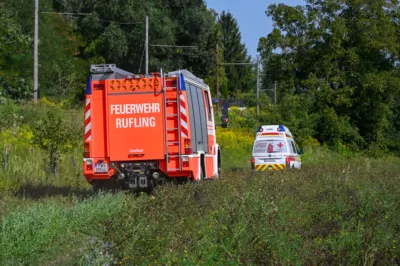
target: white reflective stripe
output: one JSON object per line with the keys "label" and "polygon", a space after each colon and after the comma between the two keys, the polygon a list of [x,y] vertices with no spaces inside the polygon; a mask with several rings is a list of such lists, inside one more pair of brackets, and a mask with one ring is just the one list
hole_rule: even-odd
{"label": "white reflective stripe", "polygon": [[181,106],[180,108],[180,112],[186,116],[187,116],[187,113],[185,108]]}
{"label": "white reflective stripe", "polygon": [[85,120],[86,120],[90,117],[91,113],[91,112],[90,108],[86,113],[85,116]]}
{"label": "white reflective stripe", "polygon": [[85,128],[85,135],[91,128],[91,121]]}
{"label": "white reflective stripe", "polygon": [[90,98],[86,99],[86,104],[87,106],[90,102],[90,99],[88,99]]}
{"label": "white reflective stripe", "polygon": [[215,134],[215,131],[213,130],[208,130],[208,134],[213,135]]}
{"label": "white reflective stripe", "polygon": [[183,132],[181,130],[181,136],[185,138],[188,136]]}
{"label": "white reflective stripe", "polygon": [[91,135],[85,140],[87,141],[91,141],[92,140]]}
{"label": "white reflective stripe", "polygon": [[185,99],[183,94],[181,94],[180,97],[181,100],[185,102]]}
{"label": "white reflective stripe", "polygon": [[188,129],[188,126],[186,122],[182,120],[181,121],[181,126],[185,128],[186,129]]}

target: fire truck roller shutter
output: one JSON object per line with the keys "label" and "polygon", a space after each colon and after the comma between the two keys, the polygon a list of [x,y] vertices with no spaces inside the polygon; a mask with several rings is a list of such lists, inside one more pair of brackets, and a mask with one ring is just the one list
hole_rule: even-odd
{"label": "fire truck roller shutter", "polygon": [[185,84],[187,95],[187,100],[189,112],[190,119],[189,117],[190,123],[191,135],[192,147],[192,151],[193,153],[197,152],[196,137],[196,129],[195,131],[196,125],[194,115],[196,113],[192,101],[192,95],[190,87],[190,84],[186,83]]}
{"label": "fire truck roller shutter", "polygon": [[[202,138],[201,143],[201,151],[204,151],[206,154],[208,151],[208,128],[206,115],[206,111],[205,107],[206,105],[204,101],[203,90],[202,88],[196,87],[198,101],[199,111],[199,115],[201,122],[201,127],[202,135],[201,133]],[[199,148],[200,150],[200,145]]]}
{"label": "fire truck roller shutter", "polygon": [[187,86],[188,100],[189,102],[191,115],[190,116],[192,136],[192,142],[193,152],[204,152],[208,146],[207,123],[205,114],[204,101],[202,95],[202,90],[196,86],[190,84],[189,86]]}

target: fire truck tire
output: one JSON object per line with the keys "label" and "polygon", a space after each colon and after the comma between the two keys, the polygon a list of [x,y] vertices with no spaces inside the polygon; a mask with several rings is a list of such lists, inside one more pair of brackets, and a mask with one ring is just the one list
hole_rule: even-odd
{"label": "fire truck tire", "polygon": [[106,192],[115,190],[119,187],[114,178],[109,180],[94,181],[92,184],[92,186],[93,192],[97,194],[102,191]]}
{"label": "fire truck tire", "polygon": [[94,193],[97,194],[101,192],[103,189],[104,191],[104,187],[98,182],[93,182],[92,187]]}
{"label": "fire truck tire", "polygon": [[221,158],[220,149],[218,152],[218,157],[217,161],[218,163],[217,167],[218,173],[218,178],[221,174]]}
{"label": "fire truck tire", "polygon": [[200,171],[199,176],[200,174],[199,181],[200,181],[204,179],[204,173],[202,165],[200,168]]}

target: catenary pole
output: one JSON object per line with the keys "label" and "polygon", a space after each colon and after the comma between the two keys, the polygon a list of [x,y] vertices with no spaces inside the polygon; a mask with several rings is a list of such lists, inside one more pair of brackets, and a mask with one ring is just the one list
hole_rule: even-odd
{"label": "catenary pole", "polygon": [[149,40],[148,35],[149,27],[148,16],[146,16],[146,31],[145,36],[146,34],[145,45],[145,74],[148,75],[148,71],[149,57],[148,48],[149,44]]}
{"label": "catenary pole", "polygon": [[33,79],[34,93],[34,102],[37,103],[38,101],[39,96],[38,85],[38,29],[38,14],[39,0],[35,0],[34,15],[34,63],[34,75]]}

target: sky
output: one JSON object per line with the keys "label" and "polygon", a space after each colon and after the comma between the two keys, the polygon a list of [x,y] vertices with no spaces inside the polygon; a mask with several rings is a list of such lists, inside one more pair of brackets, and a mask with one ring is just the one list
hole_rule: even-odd
{"label": "sky", "polygon": [[277,3],[283,3],[292,6],[305,4],[303,0],[205,0],[209,8],[213,8],[220,14],[223,10],[230,11],[238,23],[241,32],[242,40],[246,47],[250,56],[255,58],[257,54],[257,48],[259,39],[265,36],[272,31],[272,20],[267,16],[265,12],[270,4]]}

